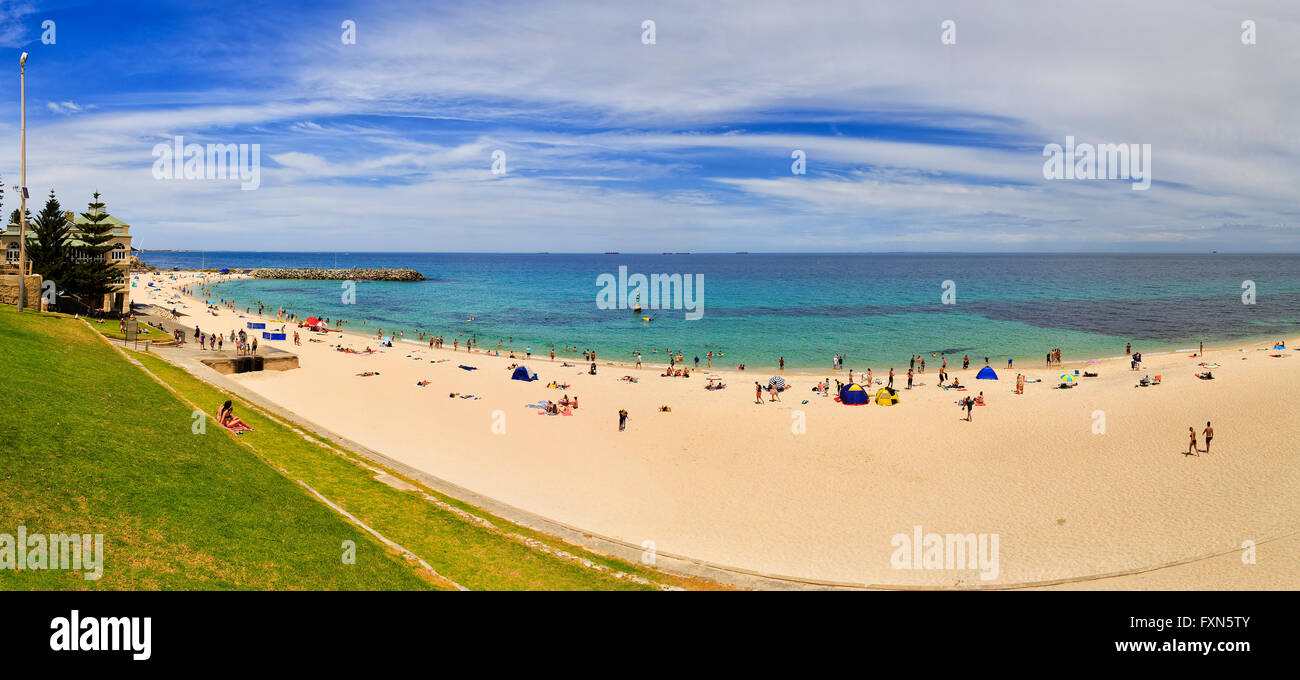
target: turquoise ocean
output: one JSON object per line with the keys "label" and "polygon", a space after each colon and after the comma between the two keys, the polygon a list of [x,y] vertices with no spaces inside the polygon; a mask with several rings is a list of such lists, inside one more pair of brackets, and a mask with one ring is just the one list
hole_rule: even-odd
{"label": "turquoise ocean", "polygon": [[[476,337],[482,348],[509,347],[580,358],[582,349],[594,349],[601,359],[626,360],[639,350],[647,361],[660,361],[668,348],[704,362],[708,352],[725,355],[715,366],[773,367],[782,356],[790,369],[826,369],[835,353],[848,356],[847,367],[878,370],[903,366],[912,354],[942,353],[1005,365],[1007,357],[1039,365],[1048,350],[1060,347],[1066,360],[1123,355],[1126,342],[1147,353],[1249,340],[1270,341],[1295,336],[1300,329],[1300,255],[924,254],[568,254],[144,252],[139,259],[162,269],[286,267],[408,267],[429,278],[417,283],[358,282],[354,304],[346,304],[340,281],[244,280],[215,284],[210,297],[234,300],[238,307],[283,307],[300,315],[346,319],[352,332],[402,332],[405,340],[416,340],[420,331],[461,339]],[[605,309],[596,303],[602,274],[617,277],[622,266],[631,274],[675,274],[704,281],[700,319],[690,320],[686,309]]]}

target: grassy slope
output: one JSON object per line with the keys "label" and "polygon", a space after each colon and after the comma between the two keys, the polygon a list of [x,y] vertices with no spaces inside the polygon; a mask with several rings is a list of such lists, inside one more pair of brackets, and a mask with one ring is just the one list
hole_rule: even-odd
{"label": "grassy slope", "polygon": [[[64,315],[16,314],[11,307],[0,307],[0,533],[15,534],[21,524],[30,532],[101,533],[106,537],[103,580],[89,582],[73,571],[0,571],[0,589],[426,589],[434,586],[406,562],[267,465],[209,420],[206,434],[192,434],[191,408],[124,359],[80,322]],[[356,541],[356,565],[342,565],[342,541]]]}
{"label": "grassy slope", "polygon": [[[623,573],[634,574],[661,583],[698,588],[718,585],[686,580],[625,562],[596,555],[489,515],[482,510],[429,491],[401,491],[371,479],[373,474],[354,454],[327,447],[313,437],[272,420],[251,405],[237,399],[237,413],[256,429],[240,437],[275,467],[284,467],[293,478],[302,480],[361,520],[429,562],[437,572],[471,589],[647,589],[651,588],[533,550],[505,533],[518,533]],[[156,357],[133,351],[132,355],[184,396],[204,408],[215,410],[222,401],[235,397]],[[424,492],[490,521],[500,530],[479,526],[423,499]]]}

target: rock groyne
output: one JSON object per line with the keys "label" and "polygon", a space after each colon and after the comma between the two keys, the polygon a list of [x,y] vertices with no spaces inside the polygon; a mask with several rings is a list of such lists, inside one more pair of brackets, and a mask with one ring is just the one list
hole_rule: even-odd
{"label": "rock groyne", "polygon": [[331,269],[309,268],[262,268],[249,270],[248,274],[255,278],[274,279],[335,280],[374,281],[396,281],[403,282],[422,281],[426,278],[419,272],[412,269]]}

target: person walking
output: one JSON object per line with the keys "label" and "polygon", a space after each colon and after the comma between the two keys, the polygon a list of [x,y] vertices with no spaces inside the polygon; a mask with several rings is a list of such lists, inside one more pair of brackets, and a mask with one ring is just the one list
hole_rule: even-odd
{"label": "person walking", "polygon": [[961,402],[966,411],[966,420],[969,422],[973,422],[973,413],[974,399],[968,396]]}
{"label": "person walking", "polygon": [[1200,455],[1197,446],[1197,435],[1193,427],[1189,427],[1189,445],[1187,453],[1184,455]]}
{"label": "person walking", "polygon": [[893,388],[894,378],[894,371],[892,366],[889,371],[888,380],[888,386],[891,390]]}
{"label": "person walking", "polygon": [[1211,442],[1214,435],[1214,431],[1209,421],[1208,420],[1206,426],[1203,432],[1205,438],[1206,446],[1205,452],[1209,455]]}
{"label": "person walking", "polygon": [[761,404],[762,402],[762,387],[759,382],[755,381],[756,393],[756,403]]}
{"label": "person walking", "polygon": [[913,369],[909,368],[907,376],[907,385],[906,389],[912,389],[913,383]]}
{"label": "person walking", "polygon": [[619,417],[619,432],[625,431],[627,418],[628,418],[628,412],[624,409],[620,409],[618,413]]}

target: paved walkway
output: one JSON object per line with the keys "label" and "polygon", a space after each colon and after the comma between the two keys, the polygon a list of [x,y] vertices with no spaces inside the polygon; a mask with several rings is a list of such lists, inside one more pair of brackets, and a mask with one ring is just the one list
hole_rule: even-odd
{"label": "paved walkway", "polygon": [[[191,363],[206,359],[225,359],[240,356],[229,338],[230,330],[246,329],[249,334],[250,342],[255,332],[260,341],[260,330],[247,329],[245,320],[240,318],[208,317],[210,322],[204,322],[202,316],[196,317],[181,314],[177,320],[172,319],[170,313],[157,305],[135,306],[133,311],[140,324],[146,324],[155,328],[162,327],[170,336],[179,328],[184,334],[185,342],[178,347],[174,345],[168,346],[169,354],[176,361]],[[195,337],[195,327],[203,328],[208,323],[209,332],[221,332],[225,339],[222,350],[206,350],[201,348]],[[257,355],[269,358],[275,357],[294,356],[294,353],[267,345],[259,345]],[[290,338],[296,328],[285,322],[285,331]],[[145,348],[142,341],[141,349]]]}

